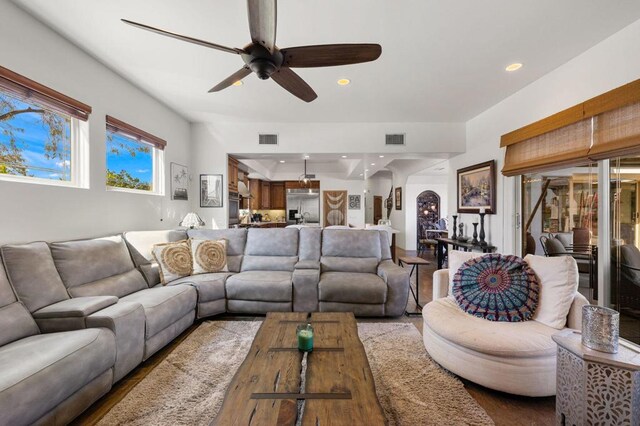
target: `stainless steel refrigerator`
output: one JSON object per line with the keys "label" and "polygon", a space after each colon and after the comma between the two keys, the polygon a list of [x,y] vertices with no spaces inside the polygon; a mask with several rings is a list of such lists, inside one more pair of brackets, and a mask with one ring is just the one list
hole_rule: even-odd
{"label": "stainless steel refrigerator", "polygon": [[287,196],[286,204],[287,212],[287,224],[307,223],[320,224],[320,189],[287,189]]}

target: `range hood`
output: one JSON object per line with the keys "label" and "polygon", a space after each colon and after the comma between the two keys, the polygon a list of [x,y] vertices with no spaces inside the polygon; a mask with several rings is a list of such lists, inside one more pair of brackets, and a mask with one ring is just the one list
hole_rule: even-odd
{"label": "range hood", "polygon": [[239,181],[238,184],[238,194],[244,198],[251,198],[251,195],[249,190],[243,181]]}

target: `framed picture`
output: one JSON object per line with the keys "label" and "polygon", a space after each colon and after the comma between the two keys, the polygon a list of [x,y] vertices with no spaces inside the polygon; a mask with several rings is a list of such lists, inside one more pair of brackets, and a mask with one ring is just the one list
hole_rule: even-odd
{"label": "framed picture", "polygon": [[395,187],[395,209],[398,210],[402,210],[402,189],[401,187],[397,187],[396,189]]}
{"label": "framed picture", "polygon": [[189,180],[188,167],[172,162],[170,165],[171,181],[171,200],[188,200],[188,190]]}
{"label": "framed picture", "polygon": [[206,208],[211,207],[223,207],[223,174],[200,174],[200,207]]}
{"label": "framed picture", "polygon": [[349,201],[348,205],[350,210],[360,210],[361,208],[361,196],[359,195],[349,195]]}
{"label": "framed picture", "polygon": [[489,161],[464,168],[457,171],[457,209],[459,213],[479,213],[482,208],[488,214],[495,214],[496,210],[496,191],[495,160]]}

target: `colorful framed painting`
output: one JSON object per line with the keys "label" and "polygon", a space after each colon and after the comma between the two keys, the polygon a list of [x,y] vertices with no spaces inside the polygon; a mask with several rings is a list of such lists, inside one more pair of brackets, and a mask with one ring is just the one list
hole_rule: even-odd
{"label": "colorful framed painting", "polygon": [[458,213],[479,213],[483,211],[488,214],[496,214],[496,183],[495,160],[485,162],[457,170],[457,209]]}

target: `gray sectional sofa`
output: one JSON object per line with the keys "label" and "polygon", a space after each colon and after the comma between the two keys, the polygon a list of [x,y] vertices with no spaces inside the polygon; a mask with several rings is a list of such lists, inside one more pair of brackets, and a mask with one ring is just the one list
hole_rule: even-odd
{"label": "gray sectional sofa", "polygon": [[[293,229],[257,229],[248,229],[126,232],[122,235],[86,240],[51,243],[39,242],[2,246],[0,252],[4,268],[0,268],[0,379],[0,424],[66,424],[107,392],[113,384],[174,339],[198,319],[223,313],[262,314],[271,311],[349,311],[366,316],[397,316],[403,313],[407,302],[409,287],[409,273],[392,263],[386,232],[311,228]],[[227,239],[228,272],[187,276],[161,286],[158,268],[150,254],[154,244],[187,239]]]}

